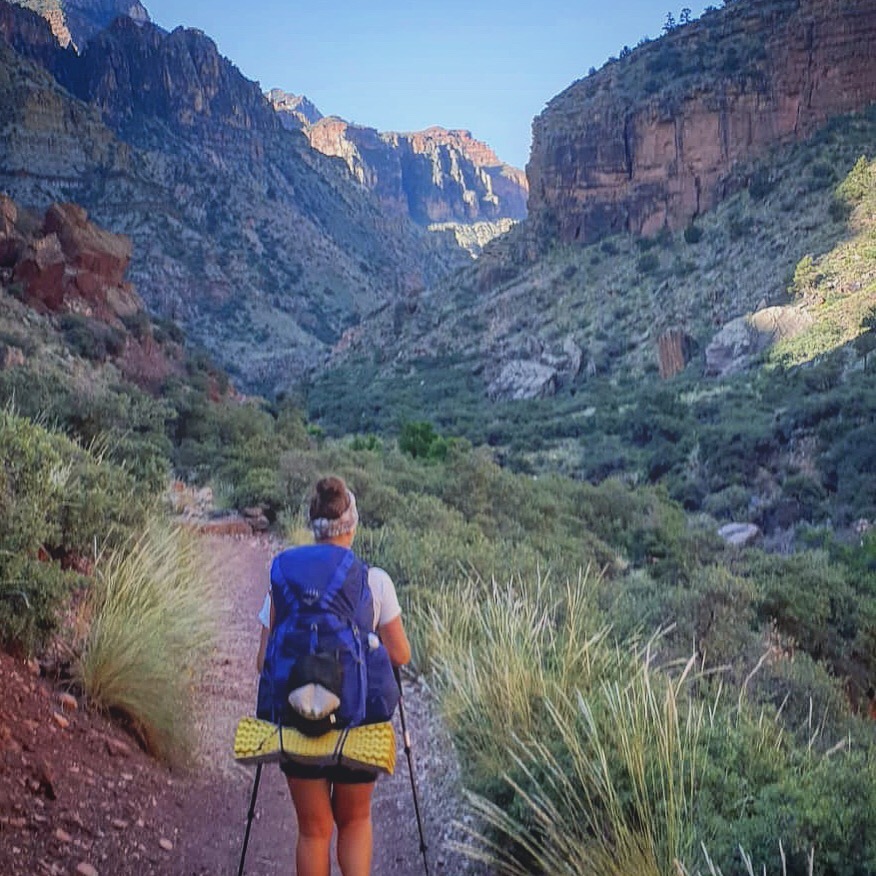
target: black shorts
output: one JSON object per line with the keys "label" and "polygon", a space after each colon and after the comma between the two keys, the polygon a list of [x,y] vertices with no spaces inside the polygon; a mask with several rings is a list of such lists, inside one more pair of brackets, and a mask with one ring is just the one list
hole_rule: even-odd
{"label": "black shorts", "polygon": [[325,779],[331,783],[348,784],[366,784],[375,782],[377,777],[376,773],[366,770],[358,770],[340,765],[333,765],[329,766],[304,764],[291,760],[280,761],[280,768],[287,777],[302,779]]}

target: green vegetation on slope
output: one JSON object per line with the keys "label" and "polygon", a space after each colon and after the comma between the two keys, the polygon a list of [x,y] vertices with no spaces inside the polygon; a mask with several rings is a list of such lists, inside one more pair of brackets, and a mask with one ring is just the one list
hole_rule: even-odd
{"label": "green vegetation on slope", "polygon": [[[9,394],[12,373],[34,377],[53,424],[106,449],[102,457],[18,414],[3,419],[3,476],[21,524],[19,542],[3,544],[1,557],[27,565],[29,633],[5,623],[4,640],[21,648],[38,648],[58,627],[59,616],[76,604],[87,629],[78,637],[79,677],[97,703],[122,712],[159,754],[179,727],[179,676],[161,677],[150,655],[180,644],[177,627],[168,628],[169,643],[142,636],[143,659],[126,661],[128,614],[144,604],[160,626],[171,607],[195,623],[183,596],[197,583],[166,571],[192,566],[163,536],[132,542],[122,536],[144,528],[146,508],[126,504],[130,495],[152,497],[150,473],[178,466],[200,481],[224,482],[230,502],[261,502],[289,526],[298,525],[315,478],[331,471],[345,476],[359,497],[362,519],[359,546],[368,561],[387,568],[400,585],[421,669],[433,679],[474,791],[508,815],[497,827],[520,867],[558,867],[560,858],[545,858],[544,811],[563,829],[572,873],[584,851],[594,862],[613,855],[641,873],[642,854],[662,874],[673,855],[695,868],[700,841],[726,874],[745,873],[736,844],[772,867],[780,839],[796,867],[814,844],[839,874],[865,872],[873,865],[874,807],[859,805],[873,786],[870,727],[854,714],[872,674],[876,589],[873,539],[853,548],[822,537],[809,553],[789,558],[727,549],[714,534],[714,519],[688,516],[657,487],[636,487],[610,477],[598,485],[557,475],[532,477],[497,466],[489,449],[445,438],[423,422],[401,423],[402,447],[370,434],[327,442],[289,406],[247,405],[230,396],[208,399],[216,377],[195,367],[186,381],[171,381],[161,401],[134,390],[106,362],[99,366],[72,356],[48,320],[29,324],[46,335],[25,363],[0,375]],[[68,581],[41,546],[89,544],[103,529],[117,534],[93,576]],[[64,461],[82,455],[97,472],[92,493],[56,491]],[[77,513],[82,532],[62,526],[64,503],[75,499],[107,513],[92,521]],[[84,368],[92,376],[89,403],[102,413],[97,421],[70,404]],[[131,401],[135,399],[147,429],[124,432]],[[696,665],[682,682],[676,673],[695,651]],[[586,825],[613,825],[596,844]],[[558,776],[582,776],[573,797]],[[84,604],[69,601],[73,585],[90,593]],[[595,756],[604,756],[604,774],[586,773]],[[496,745],[514,729],[520,744]],[[100,434],[77,431],[100,421]],[[597,822],[578,819],[584,805]]]}
{"label": "green vegetation on slope", "polygon": [[[858,157],[872,141],[876,112],[834,121],[809,142],[748,171],[748,188],[681,234],[644,242],[615,237],[593,246],[556,248],[533,266],[520,265],[488,295],[476,292],[477,267],[441,300],[423,303],[398,343],[422,349],[424,337],[437,355],[384,363],[380,357],[354,358],[304,388],[310,414],[332,434],[361,431],[397,434],[403,422],[428,418],[440,432],[491,446],[505,465],[532,473],[556,471],[594,481],[613,475],[634,483],[661,483],[690,510],[704,510],[722,519],[751,520],[770,532],[788,531],[799,524],[844,523],[875,516],[871,433],[876,407],[872,361],[874,349],[876,189],[873,162]],[[564,338],[573,337],[584,353],[581,372],[560,376],[558,393],[550,398],[522,401],[487,401],[492,355],[507,356],[505,348],[480,350],[487,330],[516,336],[518,345],[558,352]],[[813,318],[811,326],[753,361],[754,369],[718,378],[703,376],[705,349],[720,323],[768,304],[798,305]],[[684,373],[666,382],[657,376],[657,336],[669,327],[681,327],[695,353]]]}

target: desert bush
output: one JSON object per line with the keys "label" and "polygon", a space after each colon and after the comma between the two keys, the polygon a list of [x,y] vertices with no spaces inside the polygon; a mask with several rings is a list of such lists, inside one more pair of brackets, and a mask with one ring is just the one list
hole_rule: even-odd
{"label": "desert bush", "polygon": [[839,199],[850,205],[859,204],[866,196],[872,192],[876,170],[876,163],[871,164],[866,157],[862,155],[846,177],[837,187],[836,194]]}
{"label": "desert bush", "polygon": [[415,422],[407,422],[402,425],[398,440],[399,449],[416,459],[431,460],[445,460],[452,443],[437,433],[433,425],[426,421],[417,421]]}
{"label": "desert bush", "polygon": [[[764,623],[774,623],[778,631],[792,641],[795,647],[840,673],[847,668],[874,594],[856,588],[856,581],[843,566],[832,561],[826,551],[805,551],[786,557],[752,553],[739,563],[739,572],[754,582],[757,588],[757,615]],[[866,657],[867,664],[873,659]]]}
{"label": "desert bush", "polygon": [[660,259],[658,254],[654,253],[647,253],[639,257],[636,263],[636,270],[641,274],[645,275],[654,273],[660,266]]}
{"label": "desert bush", "polygon": [[721,520],[735,520],[746,519],[748,514],[751,500],[751,490],[739,485],[731,485],[715,493],[710,494],[703,500],[703,511]]}
{"label": "desert bush", "polygon": [[775,188],[775,182],[772,178],[770,171],[766,168],[761,168],[751,175],[748,185],[749,194],[752,200],[757,201],[763,200]]}
{"label": "desert bush", "polygon": [[203,662],[212,631],[208,585],[209,574],[203,549],[192,536],[154,519],[137,538],[121,549],[104,555],[98,564],[86,608],[87,630],[75,674],[90,701],[101,709],[124,718],[140,736],[152,754],[168,760],[181,760],[187,752],[193,671]]}
{"label": "desert bush", "polygon": [[691,245],[694,245],[698,243],[702,240],[704,232],[701,228],[691,223],[691,224],[686,227],[683,234],[685,242]]}
{"label": "desert bush", "polygon": [[6,649],[29,654],[44,645],[56,627],[70,584],[57,565],[37,559],[45,543],[56,544],[60,538],[59,505],[66,474],[63,458],[47,432],[31,422],[13,415],[8,411],[0,411],[0,645]]}
{"label": "desert bush", "polygon": [[29,420],[0,410],[0,607],[0,637],[8,648],[30,652],[44,646],[56,628],[68,594],[77,578],[63,573],[54,558],[65,558],[73,554],[93,554],[96,547],[119,542],[141,526],[152,498],[123,470],[64,437],[50,432]]}
{"label": "desert bush", "polygon": [[87,359],[100,362],[105,361],[108,357],[120,355],[124,348],[125,338],[123,333],[98,320],[78,314],[66,314],[61,319],[61,327],[65,340],[73,353]]}
{"label": "desert bush", "polygon": [[12,554],[0,549],[0,648],[12,653],[27,655],[38,653],[49,641],[58,628],[64,607],[77,582],[77,578],[62,571],[59,565],[20,554]]}

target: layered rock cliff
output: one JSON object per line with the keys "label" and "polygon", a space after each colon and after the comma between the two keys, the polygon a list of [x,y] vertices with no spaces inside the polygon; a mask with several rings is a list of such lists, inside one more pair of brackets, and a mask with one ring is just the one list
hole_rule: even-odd
{"label": "layered rock cliff", "polygon": [[423,227],[439,223],[494,223],[504,219],[521,220],[526,216],[527,184],[524,172],[501,161],[489,146],[475,139],[466,130],[449,130],[436,126],[420,132],[408,133],[380,132],[373,128],[352,124],[337,117],[323,117],[309,100],[274,89],[267,95],[286,126],[303,130],[314,148],[326,155],[342,159],[353,177],[377,196],[385,208],[399,215],[407,215]]}
{"label": "layered rock cliff", "polygon": [[148,11],[136,0],[13,0],[19,5],[37,12],[48,21],[58,41],[63,47],[72,46],[81,50],[89,40],[120,16],[124,16],[141,23],[149,21]]}
{"label": "layered rock cliff", "polygon": [[44,210],[54,201],[79,202],[104,228],[131,236],[134,246],[129,276],[152,312],[181,321],[194,341],[204,345],[248,387],[269,390],[318,365],[345,330],[401,295],[425,288],[467,256],[445,238],[431,237],[408,221],[388,215],[367,190],[351,182],[344,167],[312,150],[302,133],[286,130],[256,84],[246,80],[203,33],[179,29],[169,34],[150,24],[120,18],[90,41],[81,55],[55,44],[47,24],[32,12],[0,2],[0,187],[22,204]]}
{"label": "layered rock cliff", "polygon": [[324,117],[316,106],[306,97],[285,92],[280,89],[272,89],[266,96],[280,117],[284,127],[293,130],[302,130],[304,126],[314,124]]}
{"label": "layered rock cliff", "polygon": [[830,117],[864,108],[876,99],[876,5],[870,0],[766,0],[756,3],[735,2],[638,49],[567,89],[551,101],[534,123],[531,159],[527,168],[530,187],[530,215],[543,238],[587,242],[621,231],[650,235],[664,227],[679,229],[747,182],[744,165],[774,147],[807,137]]}

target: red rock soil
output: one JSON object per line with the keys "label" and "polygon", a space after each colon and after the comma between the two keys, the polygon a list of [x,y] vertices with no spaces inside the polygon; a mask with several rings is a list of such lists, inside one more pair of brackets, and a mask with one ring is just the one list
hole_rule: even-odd
{"label": "red rock soil", "polygon": [[[188,766],[171,768],[155,763],[121,727],[73,700],[24,663],[0,653],[0,876],[163,874],[236,874],[254,772],[235,763],[230,752],[237,719],[252,712],[256,687],[254,660],[258,634],[257,613],[265,592],[269,559],[277,546],[263,539],[210,538],[204,546],[218,562],[214,596],[221,618],[217,647],[198,685],[198,749]],[[403,876],[423,873],[406,764],[401,753],[395,776],[379,780],[375,798],[375,856],[373,873]],[[276,876],[294,873],[295,820],[282,776],[274,765],[264,769],[245,871],[250,876]],[[468,862],[441,850],[453,812],[434,799],[435,791],[454,771],[433,728],[424,729],[416,767],[429,840],[431,873],[477,872]],[[416,741],[422,712],[415,682],[407,691],[409,725]]]}

